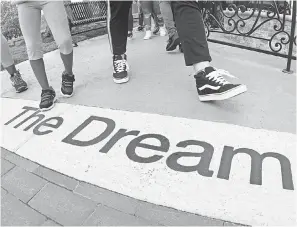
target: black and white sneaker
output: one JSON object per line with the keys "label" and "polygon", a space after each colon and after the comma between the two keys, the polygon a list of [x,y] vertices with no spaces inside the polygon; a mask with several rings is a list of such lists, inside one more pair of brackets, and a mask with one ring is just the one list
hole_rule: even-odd
{"label": "black and white sneaker", "polygon": [[41,97],[41,101],[39,107],[41,111],[45,111],[49,110],[53,108],[56,100],[56,94],[54,90],[52,89],[48,89],[46,90],[42,90]]}
{"label": "black and white sneaker", "polygon": [[63,72],[62,76],[61,93],[64,97],[72,97],[74,93],[74,86],[73,88],[74,82],[75,80],[74,75],[70,75],[65,72]]}
{"label": "black and white sneaker", "polygon": [[129,81],[129,78],[128,73],[129,67],[127,62],[127,58],[126,54],[122,54],[124,55],[114,55],[113,58],[113,69],[114,67],[113,78],[114,82],[118,84],[125,83]]}
{"label": "black and white sneaker", "polygon": [[245,85],[239,84],[233,84],[227,81],[223,76],[227,76],[235,78],[235,77],[230,74],[230,73],[226,71],[221,69],[217,70],[212,67],[208,67],[201,71],[199,72],[194,76],[196,80],[196,85],[200,101],[207,101],[224,100],[238,95],[247,91],[247,87]]}

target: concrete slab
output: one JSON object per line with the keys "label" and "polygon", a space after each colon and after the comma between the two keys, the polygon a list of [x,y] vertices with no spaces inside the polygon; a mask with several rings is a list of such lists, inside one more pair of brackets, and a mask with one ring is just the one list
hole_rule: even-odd
{"label": "concrete slab", "polygon": [[12,169],[15,165],[8,161],[7,160],[1,159],[1,176],[5,175],[6,173]]}
{"label": "concrete slab", "polygon": [[5,199],[1,199],[1,225],[4,226],[38,226],[45,222],[46,218],[46,217],[37,212],[33,209],[31,208],[27,205],[23,203],[15,197],[10,194],[6,194],[4,198]]}
{"label": "concrete slab", "polygon": [[49,183],[45,188],[38,193],[29,203],[30,206],[42,213],[51,219],[65,226],[76,226],[81,225],[86,218],[95,210],[96,203],[92,201],[75,194],[61,187]]}
{"label": "concrete slab", "polygon": [[25,203],[26,203],[34,196],[39,192],[39,190],[43,188],[47,182],[41,178],[30,173],[19,167],[15,167],[15,168],[3,177],[2,177],[1,181],[2,187],[8,191],[16,197]]}

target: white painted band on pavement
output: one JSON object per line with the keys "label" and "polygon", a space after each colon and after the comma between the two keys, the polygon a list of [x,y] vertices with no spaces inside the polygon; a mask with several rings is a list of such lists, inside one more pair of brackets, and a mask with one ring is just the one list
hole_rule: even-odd
{"label": "white painted band on pavement", "polygon": [[1,146],[35,162],[80,180],[145,201],[211,217],[251,225],[296,225],[296,195],[294,187],[294,180],[296,172],[296,135],[288,133],[249,128],[233,125],[151,114],[106,109],[65,104],[58,104],[51,111],[43,113],[37,112],[38,103],[34,101],[1,98],[2,112],[1,116],[2,132]]}

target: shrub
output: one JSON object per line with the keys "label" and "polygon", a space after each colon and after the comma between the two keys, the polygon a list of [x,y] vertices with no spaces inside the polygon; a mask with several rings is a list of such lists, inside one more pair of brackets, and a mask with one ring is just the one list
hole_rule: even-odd
{"label": "shrub", "polygon": [[1,24],[2,34],[9,40],[13,38],[18,38],[16,37],[22,36],[22,34],[19,23],[16,5],[10,3],[12,2],[8,1],[1,1]]}

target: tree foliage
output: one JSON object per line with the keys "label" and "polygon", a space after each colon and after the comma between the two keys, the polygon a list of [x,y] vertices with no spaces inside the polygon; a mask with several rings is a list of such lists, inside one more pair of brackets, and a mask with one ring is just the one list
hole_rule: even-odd
{"label": "tree foliage", "polygon": [[19,23],[17,9],[16,5],[11,3],[10,1],[1,1],[1,26],[2,34],[8,39],[10,39],[14,37],[16,38],[17,37],[22,36],[22,35]]}

